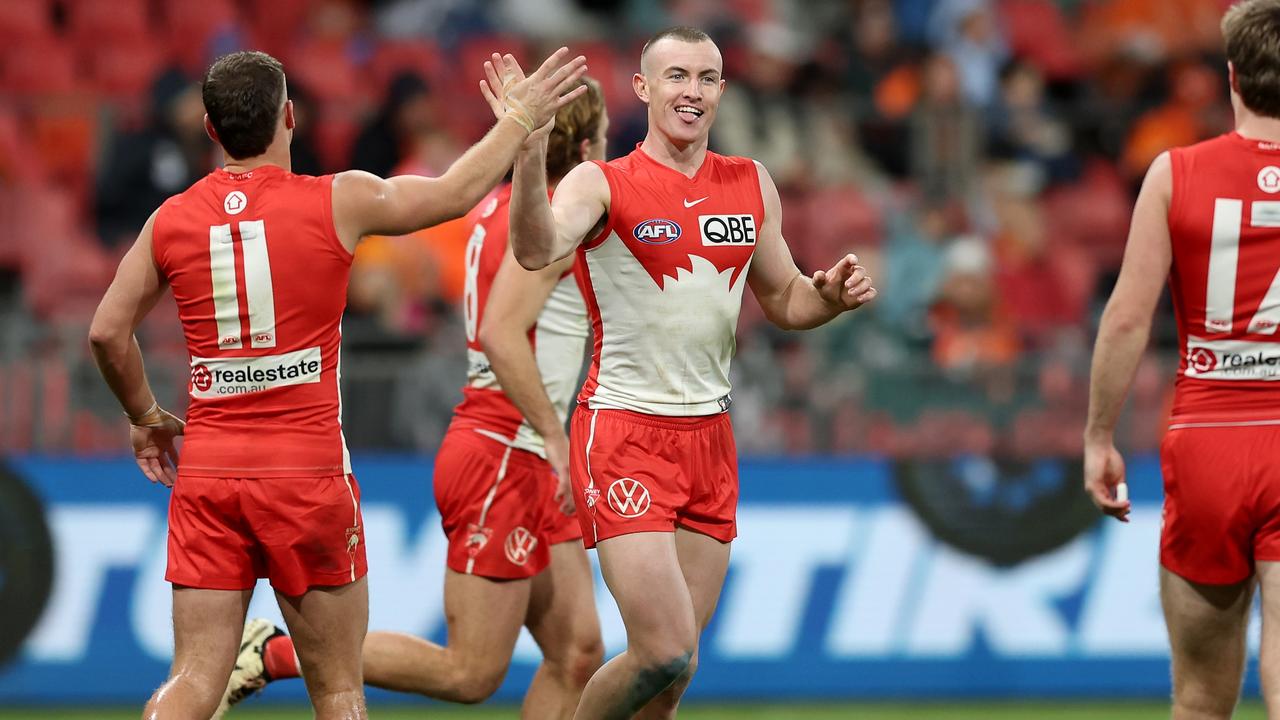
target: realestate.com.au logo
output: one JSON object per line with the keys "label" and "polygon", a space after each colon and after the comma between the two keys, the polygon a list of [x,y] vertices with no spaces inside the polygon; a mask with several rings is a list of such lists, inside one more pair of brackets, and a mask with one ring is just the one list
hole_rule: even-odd
{"label": "realestate.com.au logo", "polygon": [[255,357],[227,358],[192,358],[190,391],[193,398],[205,398],[258,392],[279,387],[319,382],[322,366],[322,356],[319,346],[284,354]]}

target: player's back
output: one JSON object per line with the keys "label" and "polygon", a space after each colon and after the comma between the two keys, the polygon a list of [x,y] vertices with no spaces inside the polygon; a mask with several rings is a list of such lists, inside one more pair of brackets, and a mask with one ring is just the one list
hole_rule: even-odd
{"label": "player's back", "polygon": [[271,164],[238,175],[218,169],[160,207],[153,229],[154,258],[175,295],[191,359],[190,402],[180,468],[182,473],[236,477],[321,476],[351,472],[340,423],[340,322],[345,305],[351,256],[336,235],[332,215],[332,177],[299,176]]}
{"label": "player's back", "polygon": [[1231,133],[1171,152],[1172,195],[1168,217],[1172,249],[1171,290],[1178,322],[1181,356],[1172,421],[1174,426],[1280,420],[1280,303],[1280,146]]}

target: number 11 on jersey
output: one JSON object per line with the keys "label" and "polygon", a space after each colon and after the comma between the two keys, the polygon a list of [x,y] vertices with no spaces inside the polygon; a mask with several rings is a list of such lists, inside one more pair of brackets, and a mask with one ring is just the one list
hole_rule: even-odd
{"label": "number 11 on jersey", "polygon": [[238,244],[230,224],[210,226],[210,257],[212,280],[212,289],[219,350],[243,349],[246,330],[242,318],[240,297],[242,293],[237,271],[236,246],[239,245],[243,271],[243,295],[247,312],[247,333],[251,349],[276,347],[276,326],[273,285],[265,234],[265,226],[263,220],[239,221],[237,228],[239,237]]}

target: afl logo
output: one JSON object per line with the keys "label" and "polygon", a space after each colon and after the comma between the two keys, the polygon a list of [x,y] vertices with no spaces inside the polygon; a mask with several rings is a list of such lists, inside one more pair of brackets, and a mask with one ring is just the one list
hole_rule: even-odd
{"label": "afl logo", "polygon": [[212,374],[206,366],[198,365],[192,368],[191,375],[191,382],[194,387],[202,392],[209,391],[213,381]]}
{"label": "afl logo", "polygon": [[1189,366],[1195,373],[1200,374],[1211,372],[1217,366],[1217,358],[1213,351],[1203,347],[1189,350],[1187,361]]}
{"label": "afl logo", "polygon": [[1260,189],[1267,193],[1273,194],[1280,191],[1280,168],[1273,166],[1266,166],[1259,171],[1257,178],[1257,182]]}
{"label": "afl logo", "polygon": [[247,205],[247,198],[243,192],[237,190],[229,193],[224,200],[224,209],[227,214],[232,215],[236,215],[242,212]]}
{"label": "afl logo", "polygon": [[634,238],[643,243],[653,245],[664,245],[674,242],[679,239],[682,233],[681,227],[676,223],[667,219],[649,219],[636,226],[633,231]]}

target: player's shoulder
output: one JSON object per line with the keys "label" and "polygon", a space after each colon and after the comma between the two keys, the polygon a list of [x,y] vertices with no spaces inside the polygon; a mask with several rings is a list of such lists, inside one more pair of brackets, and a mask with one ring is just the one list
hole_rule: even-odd
{"label": "player's shoulder", "polygon": [[473,222],[484,222],[504,216],[510,203],[512,187],[510,183],[503,183],[486,195],[468,214],[468,219]]}

